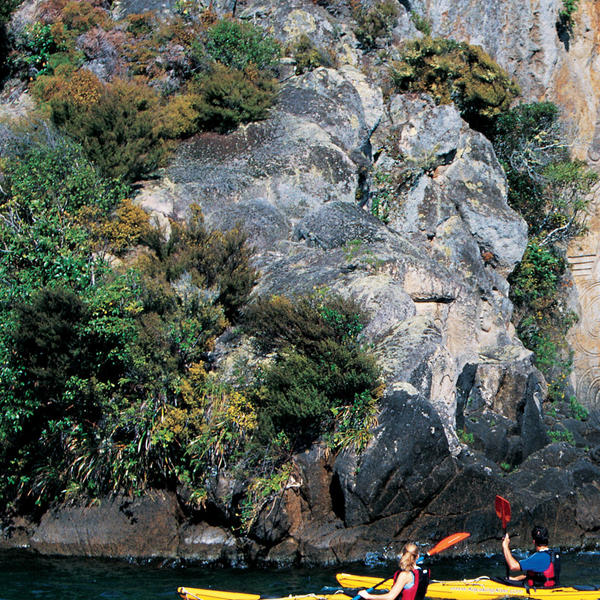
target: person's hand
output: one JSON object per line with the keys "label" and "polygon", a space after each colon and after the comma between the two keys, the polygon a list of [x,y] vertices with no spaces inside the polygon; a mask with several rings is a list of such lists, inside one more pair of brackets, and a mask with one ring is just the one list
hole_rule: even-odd
{"label": "person's hand", "polygon": [[367,590],[364,589],[360,591],[359,590],[358,595],[361,596],[361,597],[366,599],[368,594]]}
{"label": "person's hand", "polygon": [[502,547],[505,548],[509,548],[510,542],[510,538],[508,534],[509,533],[506,533],[502,541]]}

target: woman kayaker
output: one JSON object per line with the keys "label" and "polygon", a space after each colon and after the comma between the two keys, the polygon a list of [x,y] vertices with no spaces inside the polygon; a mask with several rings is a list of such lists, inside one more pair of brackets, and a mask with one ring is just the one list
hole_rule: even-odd
{"label": "woman kayaker", "polygon": [[413,543],[407,543],[403,548],[399,563],[399,569],[393,576],[393,584],[391,588],[388,592],[381,594],[373,594],[366,590],[359,591],[358,595],[366,600],[418,600],[420,570],[418,569],[416,564],[419,557],[419,552],[417,546]]}
{"label": "woman kayaker", "polygon": [[552,587],[559,585],[560,555],[548,547],[548,530],[542,526],[535,526],[531,533],[533,541],[535,552],[523,560],[518,561],[514,558],[510,549],[510,536],[506,534],[502,542],[503,554],[510,571],[522,570],[525,574],[508,577],[513,581],[522,581],[532,587]]}

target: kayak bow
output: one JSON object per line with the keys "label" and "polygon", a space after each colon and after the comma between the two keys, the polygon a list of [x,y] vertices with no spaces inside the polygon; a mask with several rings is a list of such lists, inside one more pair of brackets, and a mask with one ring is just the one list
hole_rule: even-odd
{"label": "kayak bow", "polygon": [[260,600],[260,595],[223,591],[209,589],[178,587],[177,591],[182,600]]}

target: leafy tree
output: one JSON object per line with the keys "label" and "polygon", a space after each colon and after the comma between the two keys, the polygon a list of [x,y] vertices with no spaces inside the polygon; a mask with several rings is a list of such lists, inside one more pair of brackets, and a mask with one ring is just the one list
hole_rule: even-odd
{"label": "leafy tree", "polygon": [[598,177],[584,163],[570,158],[566,137],[557,107],[551,103],[544,102],[519,105],[499,116],[495,124],[492,139],[497,155],[505,170],[509,185],[508,199],[511,206],[522,214],[529,226],[529,242],[522,260],[509,277],[511,287],[510,296],[516,307],[514,316],[519,336],[525,345],[535,353],[536,363],[549,382],[549,397],[554,400],[563,400],[568,396],[567,383],[572,364],[571,352],[566,342],[566,333],[576,320],[567,305],[566,295],[562,292],[566,267],[565,251],[567,243],[585,230],[585,217],[591,189]]}
{"label": "leafy tree", "polygon": [[5,283],[1,296],[8,301],[14,297],[27,297],[33,289],[44,287],[56,281],[66,281],[80,290],[88,285],[99,265],[92,257],[86,228],[79,222],[77,215],[85,204],[97,207],[105,216],[128,191],[118,181],[110,181],[101,177],[98,171],[86,158],[80,147],[41,127],[47,134],[45,140],[32,134],[25,135],[23,143],[12,143],[6,150],[3,165],[5,198],[0,210],[3,216],[0,232],[0,246],[3,250],[0,262],[0,275]]}
{"label": "leafy tree", "polygon": [[565,242],[582,233],[585,227],[585,212],[588,201],[586,197],[597,179],[597,175],[587,168],[583,162],[571,160],[564,130],[560,121],[557,107],[553,103],[544,102],[519,105],[498,117],[492,139],[498,157],[505,169],[509,183],[509,203],[524,216],[528,223],[530,235],[536,237],[542,246],[553,243]]}

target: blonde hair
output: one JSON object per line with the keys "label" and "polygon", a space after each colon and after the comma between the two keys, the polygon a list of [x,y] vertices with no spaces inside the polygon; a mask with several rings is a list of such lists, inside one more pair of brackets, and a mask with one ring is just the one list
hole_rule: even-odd
{"label": "blonde hair", "polygon": [[411,542],[404,545],[400,559],[399,564],[401,571],[411,571],[415,568],[417,560],[419,556],[419,552],[416,544]]}

